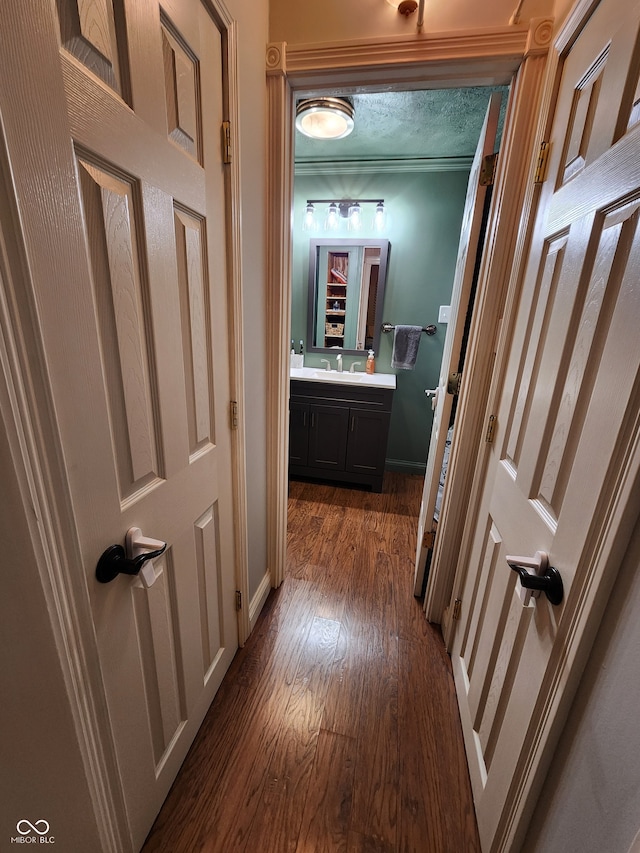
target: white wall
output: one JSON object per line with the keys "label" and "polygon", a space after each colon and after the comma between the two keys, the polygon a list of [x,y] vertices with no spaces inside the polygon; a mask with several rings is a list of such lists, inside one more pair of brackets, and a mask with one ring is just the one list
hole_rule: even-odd
{"label": "white wall", "polygon": [[[295,3],[291,0],[270,0],[270,40],[276,42],[283,41],[293,44],[352,40],[404,35],[415,32],[417,13],[408,17],[402,16],[385,0],[304,0]],[[476,0],[426,0],[424,34],[439,32],[507,26],[518,0],[487,0],[483,3]],[[521,23],[526,23],[530,18],[547,16],[553,12],[553,0],[525,0],[521,13]]]}

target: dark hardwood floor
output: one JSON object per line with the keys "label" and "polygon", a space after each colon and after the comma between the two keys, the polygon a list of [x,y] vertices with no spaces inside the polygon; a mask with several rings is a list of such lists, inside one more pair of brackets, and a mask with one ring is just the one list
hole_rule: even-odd
{"label": "dark hardwood floor", "polygon": [[287,576],[282,586],[271,594],[252,636],[233,662],[144,847],[144,852],[198,853],[265,853],[378,852],[429,853],[469,853],[480,850],[450,664],[438,629],[428,624],[412,592],[416,531],[422,484],[421,477],[387,473],[382,495],[318,484],[290,483]]}

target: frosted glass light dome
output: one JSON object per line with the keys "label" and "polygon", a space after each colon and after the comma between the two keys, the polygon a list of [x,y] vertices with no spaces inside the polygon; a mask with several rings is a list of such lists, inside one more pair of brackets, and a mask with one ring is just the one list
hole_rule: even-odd
{"label": "frosted glass light dome", "polygon": [[309,137],[322,140],[339,139],[346,137],[351,133],[354,127],[354,108],[346,99],[327,97],[320,97],[299,101],[296,111],[296,127],[300,132]]}

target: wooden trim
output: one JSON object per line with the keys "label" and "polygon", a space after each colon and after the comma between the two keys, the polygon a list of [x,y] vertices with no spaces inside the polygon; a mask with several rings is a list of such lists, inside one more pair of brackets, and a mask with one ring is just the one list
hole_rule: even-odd
{"label": "wooden trim", "polygon": [[360,81],[374,83],[375,72],[381,70],[384,78],[388,78],[390,72],[407,81],[412,79],[422,87],[426,81],[469,79],[477,79],[484,74],[511,75],[515,70],[524,54],[528,32],[527,27],[510,27],[438,33],[423,33],[340,42],[286,45],[286,71],[291,85],[296,89],[321,76],[328,86],[335,82],[335,74],[356,75]]}
{"label": "wooden trim", "polygon": [[249,605],[248,612],[250,632],[252,632],[262,609],[271,590],[271,571],[266,571]]}
{"label": "wooden trim", "polygon": [[560,56],[564,56],[572,46],[591,15],[601,0],[577,0],[561,27],[555,39],[554,45],[555,49]]}
{"label": "wooden trim", "polygon": [[398,460],[387,458],[385,464],[385,470],[394,471],[407,474],[416,474],[424,477],[426,470],[426,463],[409,462],[402,460]]}
{"label": "wooden trim", "polygon": [[352,162],[344,161],[334,163],[329,161],[315,162],[311,161],[295,163],[295,176],[315,175],[376,174],[418,173],[435,172],[469,171],[472,163],[472,157],[452,157],[450,158],[428,158],[384,159],[360,160]]}
{"label": "wooden trim", "polygon": [[290,215],[293,204],[293,94],[284,73],[275,66],[273,57],[281,58],[283,54],[270,45],[267,52],[267,67],[271,57],[271,72],[267,77],[268,130],[267,151],[267,325],[269,329],[267,360],[271,368],[267,371],[268,383],[267,491],[268,495],[268,553],[273,587],[279,586],[285,577],[288,476],[288,452],[289,346],[291,318],[291,264],[292,242]]}
{"label": "wooden trim", "polygon": [[[534,166],[542,131],[539,125],[539,109],[544,88],[546,56],[540,52],[540,32],[551,38],[551,22],[545,18],[544,25],[538,20],[531,23],[538,35],[534,40],[536,47],[525,59],[516,79],[508,110],[478,283],[478,288],[463,376],[473,376],[473,382],[462,382],[447,478],[443,495],[442,510],[425,599],[425,610],[428,620],[441,624],[444,611],[451,599],[461,595],[472,543],[471,535],[477,518],[490,446],[484,441],[486,420],[493,411],[501,384],[494,381],[494,362],[505,304],[517,298],[521,285],[520,275],[529,238],[528,227],[538,193],[533,177]],[[457,621],[449,619],[445,636],[446,647],[450,649]]]}
{"label": "wooden trim", "polygon": [[[226,176],[229,196],[227,203],[227,230],[228,234],[229,278],[228,288],[230,389],[231,400],[245,401],[243,314],[242,296],[243,292],[241,215],[241,166],[237,143],[231,143],[235,148]],[[243,411],[241,406],[237,429],[231,432],[236,587],[241,591],[243,601],[249,601],[248,532],[246,449],[246,425]],[[220,17],[220,26],[225,39],[226,80],[228,107],[228,117],[233,133],[237,140],[239,124],[239,104],[237,26],[225,8],[215,0],[210,0]],[[250,619],[247,607],[237,611],[239,645],[243,646],[251,631]]]}

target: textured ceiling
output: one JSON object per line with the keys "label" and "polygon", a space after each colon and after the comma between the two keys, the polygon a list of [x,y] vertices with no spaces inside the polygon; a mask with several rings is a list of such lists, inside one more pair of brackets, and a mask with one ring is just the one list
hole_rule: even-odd
{"label": "textured ceiling", "polygon": [[342,161],[410,159],[468,158],[474,154],[491,92],[500,90],[504,93],[501,115],[501,127],[506,103],[507,87],[473,87],[473,88],[358,94],[349,96],[355,107],[355,129],[349,136],[342,140],[324,141],[313,140],[296,131],[295,136],[295,158],[297,163],[309,163],[327,161]]}

